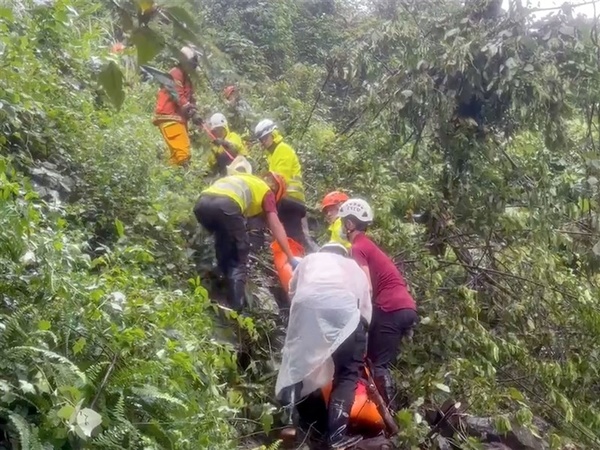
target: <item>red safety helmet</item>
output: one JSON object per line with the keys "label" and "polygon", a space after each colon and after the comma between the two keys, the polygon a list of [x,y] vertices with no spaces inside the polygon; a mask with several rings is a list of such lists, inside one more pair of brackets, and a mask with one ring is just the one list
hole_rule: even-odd
{"label": "red safety helmet", "polygon": [[237,90],[236,86],[232,85],[231,85],[224,88],[223,93],[226,99],[229,99],[233,93],[235,93]]}
{"label": "red safety helmet", "polygon": [[342,192],[338,191],[333,191],[324,196],[322,202],[322,206],[321,210],[323,211],[325,208],[343,203],[349,199],[348,195]]}
{"label": "red safety helmet", "polygon": [[265,174],[264,178],[268,180],[267,181],[271,188],[274,192],[276,201],[277,203],[283,198],[286,193],[287,189],[287,184],[285,178],[281,174],[274,172],[270,171]]}

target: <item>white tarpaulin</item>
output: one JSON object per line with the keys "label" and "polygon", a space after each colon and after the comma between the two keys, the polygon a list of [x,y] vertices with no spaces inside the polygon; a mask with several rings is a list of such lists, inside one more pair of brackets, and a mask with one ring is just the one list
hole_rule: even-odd
{"label": "white tarpaulin", "polygon": [[292,301],[286,338],[282,354],[282,361],[276,384],[276,396],[284,388],[303,381],[302,396],[324,386],[332,380],[334,369],[331,355],[355,330],[359,323],[361,314],[370,322],[372,311],[368,280],[365,274],[354,260],[331,253],[314,253],[305,257],[297,267],[290,283],[290,296]]}

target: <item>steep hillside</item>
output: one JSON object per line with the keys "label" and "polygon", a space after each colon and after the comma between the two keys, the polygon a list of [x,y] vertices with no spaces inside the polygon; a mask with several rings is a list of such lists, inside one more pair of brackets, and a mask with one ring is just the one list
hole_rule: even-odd
{"label": "steep hillside", "polygon": [[[86,2],[82,0],[57,0],[43,3],[24,1],[0,7],[0,247],[0,448],[156,448],[193,449],[235,448],[251,439],[268,442],[279,417],[273,389],[284,322],[277,308],[269,252],[253,257],[252,274],[255,305],[244,318],[218,308],[219,284],[205,276],[213,261],[210,239],[198,228],[191,212],[200,190],[210,181],[206,169],[207,137],[195,131],[192,166],[184,171],[166,167],[161,137],[151,122],[157,85],[141,76],[137,63],[168,69],[176,50],[184,43],[194,43],[204,56],[195,81],[203,116],[227,109],[220,94],[223,87],[235,81],[256,115],[275,118],[301,158],[312,207],[328,189],[343,189],[372,201],[377,219],[372,235],[401,265],[420,308],[421,322],[412,341],[405,346],[395,374],[402,391],[399,443],[407,448],[435,448],[450,444],[437,434],[448,429],[457,448],[482,448],[481,435],[492,432],[520,440],[512,448],[595,448],[600,446],[598,267],[600,230],[598,219],[600,60],[595,21],[573,17],[567,9],[535,24],[519,1],[505,14],[495,1],[316,1],[174,0],[156,9],[152,1]],[[456,432],[457,422],[430,427],[430,411],[458,400],[469,432]],[[311,213],[315,237],[325,237],[316,206]],[[253,163],[265,167],[260,149],[251,148]],[[110,53],[114,42],[125,43],[124,53]]]}

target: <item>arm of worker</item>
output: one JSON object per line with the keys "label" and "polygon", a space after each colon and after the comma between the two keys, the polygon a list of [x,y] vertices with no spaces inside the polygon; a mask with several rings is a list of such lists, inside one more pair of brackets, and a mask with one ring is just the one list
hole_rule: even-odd
{"label": "arm of worker", "polygon": [[174,67],[176,68],[171,69],[170,74],[174,82],[175,87],[179,100],[179,107],[187,113],[190,110],[195,108],[195,105],[191,101],[190,95],[185,91],[184,87],[185,79],[185,75],[179,67]]}
{"label": "arm of worker", "polygon": [[266,222],[273,235],[290,262],[295,259],[294,255],[292,253],[288,243],[288,238],[284,228],[279,219],[277,213],[275,196],[272,191],[267,193],[263,199],[262,205],[265,216]]}
{"label": "arm of worker", "polygon": [[291,250],[288,243],[288,238],[284,228],[279,219],[276,212],[273,213],[266,213],[266,218],[267,224],[271,231],[275,239],[279,244],[282,250],[286,255],[289,261],[296,259]]}
{"label": "arm of worker", "polygon": [[369,297],[372,297],[373,294],[372,285],[369,268],[367,260],[365,255],[359,250],[352,246],[351,251],[351,256],[357,263],[364,273],[368,281],[369,291]]}

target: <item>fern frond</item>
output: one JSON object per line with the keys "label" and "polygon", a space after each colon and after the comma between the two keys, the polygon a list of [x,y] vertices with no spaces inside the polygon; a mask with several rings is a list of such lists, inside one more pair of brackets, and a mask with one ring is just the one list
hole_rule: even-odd
{"label": "fern frond", "polygon": [[87,383],[87,378],[84,372],[79,369],[79,367],[72,362],[67,358],[59,354],[49,350],[45,349],[28,346],[19,346],[11,348],[15,352],[21,352],[37,353],[49,360],[60,364],[64,368],[68,368],[71,373],[75,375],[85,384]]}
{"label": "fern frond", "polygon": [[177,398],[169,394],[162,392],[154,386],[146,385],[142,387],[132,387],[131,392],[145,402],[151,404],[161,401],[176,405],[187,410],[187,407],[184,402]]}
{"label": "fern frond", "polygon": [[29,423],[24,417],[5,408],[0,408],[0,411],[7,415],[10,422],[18,433],[21,450],[42,450],[42,445],[38,438],[37,428]]}

